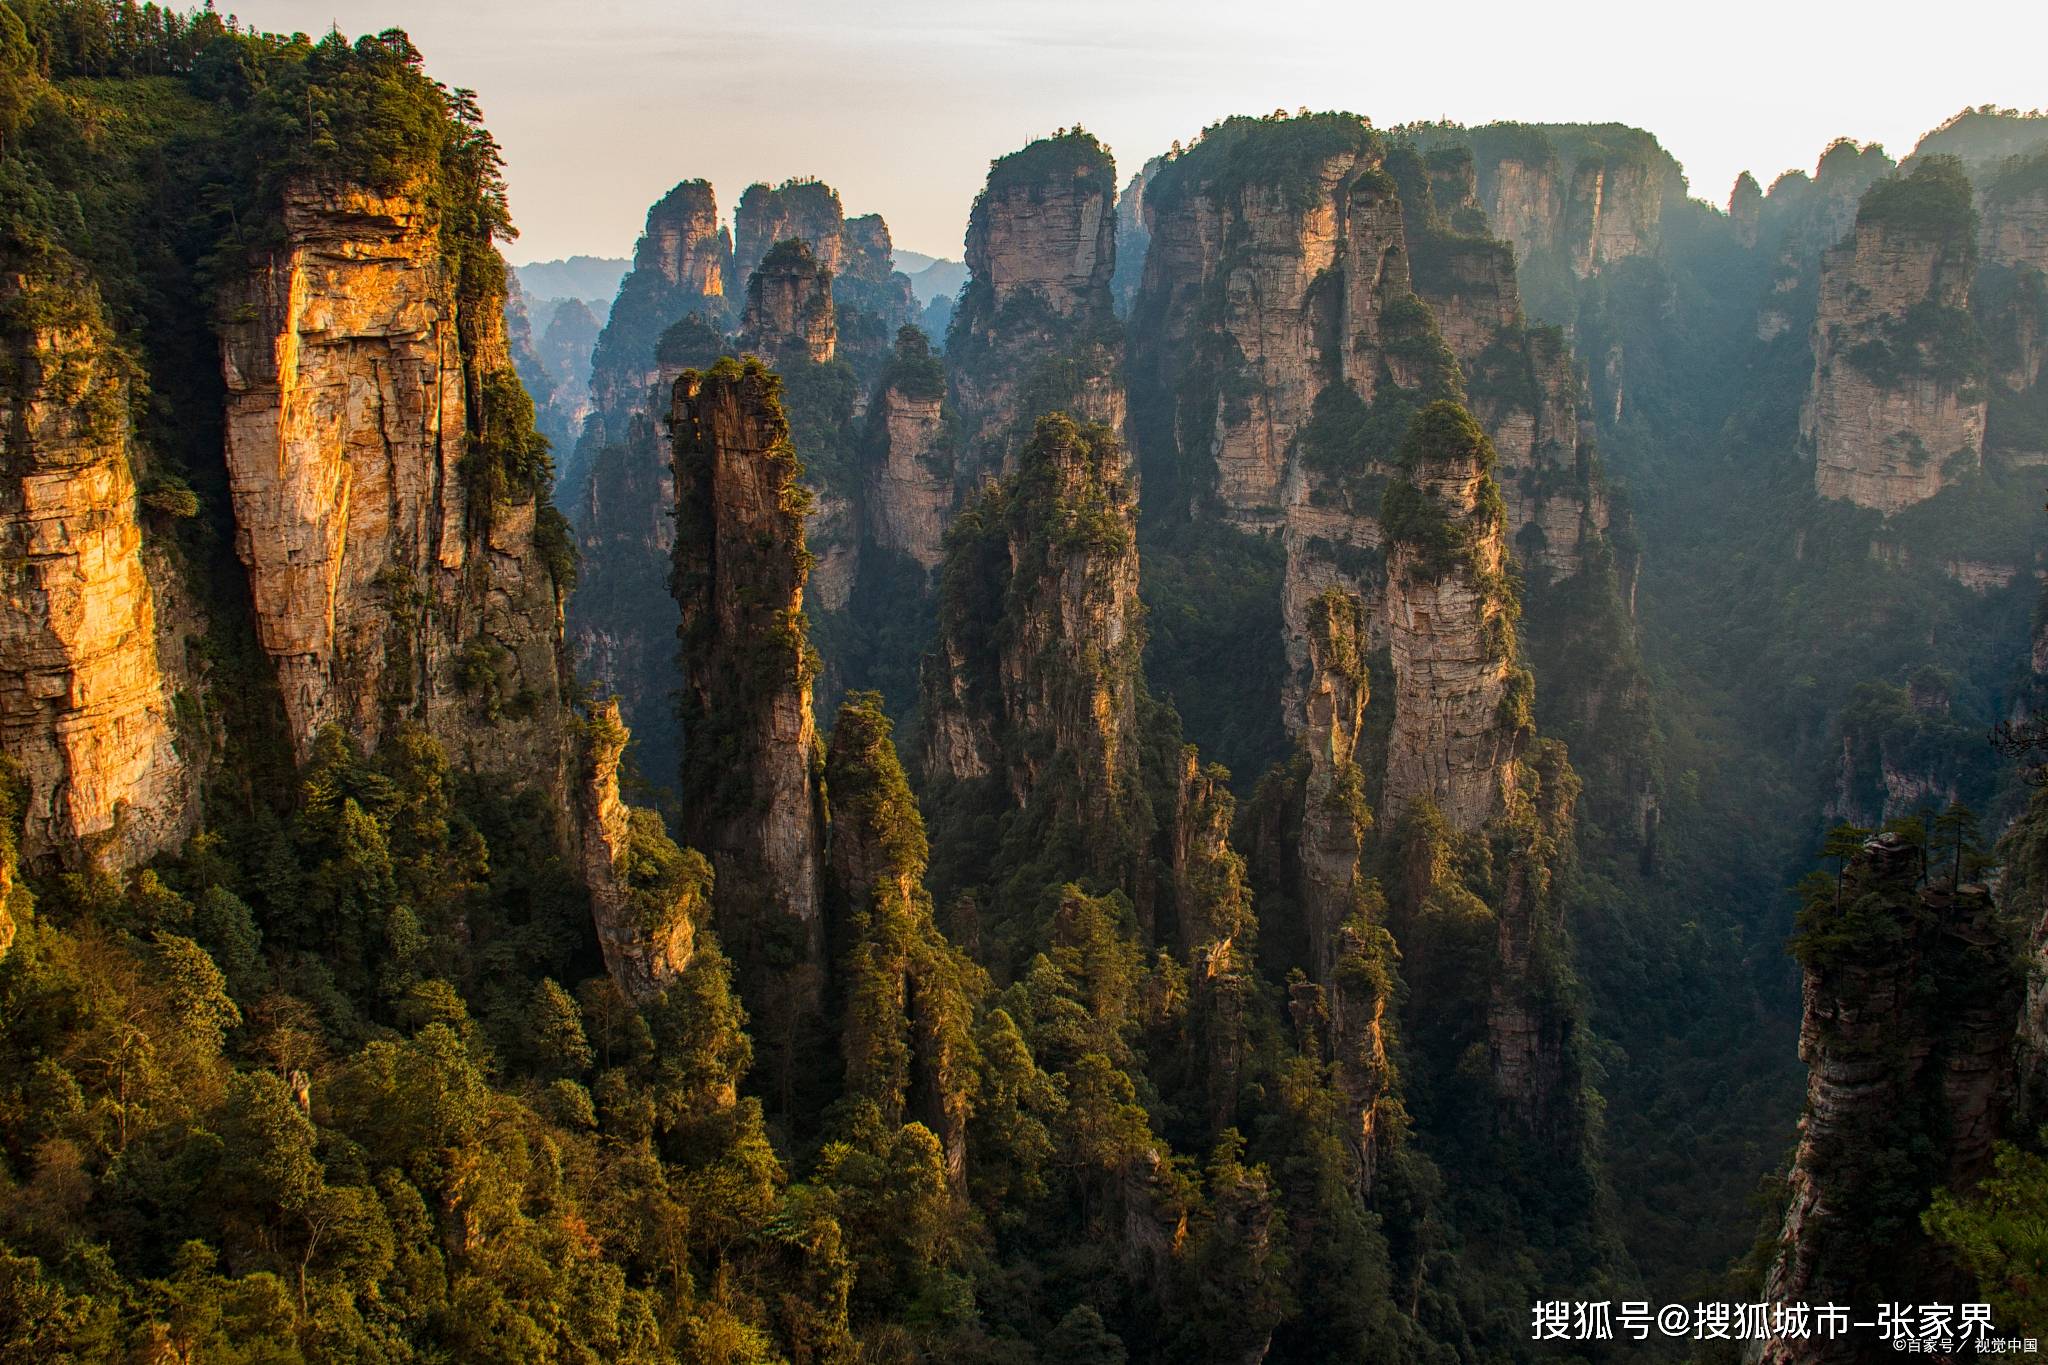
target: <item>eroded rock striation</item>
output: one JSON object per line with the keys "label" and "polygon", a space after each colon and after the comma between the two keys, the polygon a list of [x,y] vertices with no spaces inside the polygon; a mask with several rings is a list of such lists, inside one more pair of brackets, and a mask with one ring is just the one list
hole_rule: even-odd
{"label": "eroded rock striation", "polygon": [[1967,307],[1977,260],[1978,221],[1968,180],[1953,160],[1936,158],[1919,163],[1910,174],[1881,181],[1863,195],[1852,234],[1827,253],[1822,266],[1818,310],[1812,334],[1814,376],[1801,418],[1801,436],[1815,455],[1817,492],[1891,515],[1929,498],[1981,466],[1987,405],[1981,356],[1972,342],[1977,330]]}
{"label": "eroded rock striation", "polygon": [[276,668],[293,741],[303,755],[320,728],[335,723],[372,746],[399,720],[419,720],[463,763],[562,785],[560,598],[544,547],[546,448],[532,429],[532,407],[509,364],[498,298],[463,300],[441,254],[435,213],[418,194],[301,184],[287,191],[282,216],[286,242],[233,290],[222,329],[222,364],[228,393],[226,456],[237,527],[237,551],[248,569],[257,636]]}
{"label": "eroded rock striation", "polygon": [[196,816],[194,782],[176,742],[172,696],[182,670],[183,644],[177,621],[158,619],[167,566],[146,547],[129,425],[128,371],[101,314],[98,293],[79,271],[39,264],[0,269],[0,441],[6,472],[0,479],[0,546],[5,560],[6,610],[0,613],[0,746],[25,789],[20,854],[31,859],[54,853],[70,863],[132,864],[184,837]]}
{"label": "eroded rock striation", "polygon": [[1328,1050],[1346,1106],[1343,1128],[1362,1190],[1369,1193],[1383,1136],[1379,1108],[1391,1089],[1387,1042],[1391,990],[1381,898],[1361,863],[1372,818],[1366,802],[1364,770],[1357,752],[1369,696],[1364,610],[1357,597],[1332,588],[1316,600],[1309,637],[1310,676],[1302,737],[1308,759],[1299,838],[1300,892],[1307,924],[1310,968],[1326,1002]]}
{"label": "eroded rock striation", "polygon": [[1683,191],[1683,178],[1676,162],[1647,132],[1612,124],[1498,124],[1469,130],[1478,182],[1477,200],[1499,233],[1514,245],[1517,259],[1527,268],[1547,262],[1562,264],[1580,280],[1615,262],[1654,252],[1660,243],[1665,206]]}

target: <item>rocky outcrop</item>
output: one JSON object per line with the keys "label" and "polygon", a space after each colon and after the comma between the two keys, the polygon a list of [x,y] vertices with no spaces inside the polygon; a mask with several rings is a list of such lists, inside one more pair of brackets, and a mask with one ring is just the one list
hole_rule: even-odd
{"label": "rocky outcrop", "polygon": [[1683,193],[1683,177],[1676,163],[1647,132],[1614,124],[1496,124],[1451,135],[1470,142],[1476,167],[1477,199],[1497,232],[1514,246],[1517,260],[1525,269],[1562,267],[1581,280],[1614,262],[1654,253],[1660,244],[1665,206]]}
{"label": "rocky outcrop", "polygon": [[593,706],[586,730],[579,812],[582,874],[591,896],[592,918],[607,971],[628,998],[643,1005],[659,999],[677,980],[692,960],[698,928],[710,913],[710,870],[699,856],[677,851],[662,829],[658,814],[630,809],[619,799],[618,766],[629,737],[615,701],[607,700]]}
{"label": "rocky outcrop", "polygon": [[[587,433],[583,445],[590,445],[589,436],[618,438],[633,412],[641,409],[655,377],[657,345],[666,330],[689,313],[701,314],[716,331],[730,326],[737,311],[736,282],[746,276],[736,271],[731,237],[720,223],[715,193],[707,181],[682,181],[649,209],[645,229],[636,245],[633,266],[624,279],[591,357],[591,404],[606,424],[595,433]],[[564,482],[574,488],[588,462],[581,460],[564,464]]]}
{"label": "rocky outcrop", "polygon": [[400,719],[423,722],[460,763],[562,785],[560,603],[541,538],[546,464],[526,397],[510,367],[497,298],[461,306],[441,251],[434,212],[421,196],[299,184],[284,197],[283,245],[229,292],[222,327],[222,365],[228,393],[225,448],[240,556],[248,571],[257,637],[275,665],[293,741],[303,755],[322,726],[336,723],[371,746]]}
{"label": "rocky outcrop", "polygon": [[1210,1132],[1219,1133],[1237,1122],[1241,1090],[1252,1055],[1251,1025],[1257,1011],[1258,979],[1252,954],[1257,927],[1245,860],[1230,843],[1235,807],[1226,769],[1202,763],[1194,745],[1173,746],[1169,771],[1148,773],[1147,787],[1168,796],[1157,813],[1172,924],[1159,923],[1158,907],[1142,894],[1148,884],[1140,877],[1139,922],[1147,940],[1172,942],[1190,977],[1190,1021],[1193,1050],[1203,1083],[1204,1115]]}
{"label": "rocky outcrop", "polygon": [[1824,151],[1812,176],[1790,171],[1773,182],[1765,201],[1760,237],[1777,245],[1777,262],[1769,293],[1759,308],[1756,335],[1767,342],[1787,332],[1802,332],[1810,327],[1816,305],[1823,252],[1837,244],[1854,224],[1860,199],[1871,185],[1894,170],[1894,163],[1880,146],[1838,139]]}
{"label": "rocky outcrop", "polygon": [[1439,335],[1463,371],[1469,409],[1493,442],[1498,461],[1497,480],[1507,504],[1507,537],[1525,571],[1564,579],[1580,572],[1593,541],[1608,530],[1610,518],[1605,492],[1592,472],[1590,449],[1580,433],[1586,402],[1575,359],[1560,328],[1527,326],[1513,250],[1492,236],[1476,205],[1470,154],[1463,146],[1434,150],[1423,166],[1404,148],[1389,154],[1388,166],[1398,185],[1415,294],[1429,307]]}
{"label": "rocky outcrop", "polygon": [[125,867],[183,839],[196,815],[194,784],[174,734],[173,693],[184,650],[177,621],[158,619],[165,566],[146,549],[129,427],[128,371],[102,318],[98,294],[81,273],[43,265],[0,269],[0,450],[0,560],[4,560],[6,610],[0,613],[0,747],[24,788],[20,854],[31,859],[54,854],[68,864]]}
{"label": "rocky outcrop", "polygon": [[870,543],[883,550],[903,554],[928,573],[937,569],[944,559],[943,534],[951,519],[955,490],[951,430],[945,416],[945,372],[924,334],[911,327],[899,334],[894,357],[869,410],[867,452],[861,499],[865,533]]}
{"label": "rocky outcrop", "polygon": [[973,1015],[981,971],[948,944],[935,925],[923,879],[928,853],[922,820],[894,747],[878,693],[852,696],[838,714],[824,766],[832,808],[830,843],[831,932],[846,1008],[838,1030],[848,1096],[875,1103],[886,1125],[919,1121],[938,1138],[950,1187],[958,1199],[967,1193],[967,1122],[974,1079]]}
{"label": "rocky outcrop", "polygon": [[1396,690],[1384,804],[1395,817],[1416,801],[1431,801],[1455,830],[1473,830],[1501,811],[1514,782],[1516,755],[1528,731],[1529,679],[1515,664],[1514,603],[1502,575],[1506,560],[1498,490],[1492,481],[1492,446],[1472,418],[1454,405],[1439,402],[1416,417],[1399,455],[1404,477],[1390,486],[1381,513],[1389,541],[1386,617]]}
{"label": "rocky outcrop", "polygon": [[[1359,176],[1377,161],[1378,139],[1362,122],[1337,114],[1294,120],[1229,119],[1159,171],[1147,193],[1145,208],[1152,235],[1140,295],[1132,311],[1141,346],[1132,363],[1147,370],[1146,379],[1181,397],[1173,421],[1190,502],[1211,502],[1226,521],[1247,530],[1274,530],[1284,525],[1289,453],[1324,384],[1323,338],[1333,330],[1371,366],[1379,358],[1372,334],[1386,272],[1378,256],[1344,292],[1311,289],[1321,279],[1334,278],[1341,243],[1361,254],[1379,252],[1385,237],[1365,230],[1355,242],[1345,235],[1356,180],[1366,218],[1392,198],[1383,177]],[[1296,170],[1293,142],[1312,143],[1320,154]]]}
{"label": "rocky outcrop", "polygon": [[846,248],[847,223],[838,191],[813,179],[792,179],[773,189],[763,182],[749,186],[738,203],[734,223],[734,253],[737,271],[744,277],[758,268],[778,243],[800,239],[810,247],[821,269],[836,276],[842,269]]}
{"label": "rocky outcrop", "polygon": [[970,216],[965,249],[970,281],[954,314],[946,346],[946,364],[960,428],[960,478],[968,484],[1012,468],[1015,451],[1038,417],[1052,410],[1121,430],[1125,406],[1121,369],[1121,335],[1110,290],[1116,259],[1114,163],[1099,142],[1079,129],[1037,142],[996,162]]}
{"label": "rocky outcrop", "polygon": [[1299,840],[1300,890],[1308,931],[1310,970],[1325,994],[1329,1051],[1345,1110],[1342,1126],[1361,1192],[1370,1193],[1382,1136],[1379,1130],[1379,1104],[1391,1087],[1387,1051],[1387,1012],[1391,1003],[1382,926],[1373,918],[1380,899],[1369,889],[1361,862],[1371,818],[1365,799],[1365,774],[1356,754],[1369,693],[1365,655],[1367,639],[1362,605],[1355,596],[1331,589],[1316,600],[1308,640],[1310,671],[1302,736],[1308,759]]}
{"label": "rocky outcrop", "polygon": [[1517,789],[1505,831],[1506,873],[1496,912],[1496,964],[1487,1013],[1488,1056],[1498,1122],[1532,1136],[1558,1152],[1579,1150],[1585,1118],[1573,1036],[1578,1024],[1574,1009],[1560,1000],[1555,986],[1557,965],[1567,954],[1561,872],[1571,857],[1574,814],[1580,786],[1558,742],[1546,740],[1535,743],[1517,770]]}
{"label": "rocky outcrop", "polygon": [[1879,182],[1863,196],[1853,234],[1828,252],[1822,265],[1818,311],[1812,335],[1813,378],[1801,419],[1801,434],[1816,459],[1816,491],[1891,515],[1926,499],[1980,467],[1987,407],[1982,360],[1968,306],[1979,230],[1969,183],[1954,161],[1938,158],[1920,163],[1910,175]]}
{"label": "rocky outcrop", "polygon": [[567,608],[568,639],[579,671],[618,701],[642,770],[664,783],[676,769],[681,750],[668,677],[677,617],[667,585],[674,532],[670,445],[666,425],[673,382],[684,369],[708,365],[728,348],[725,332],[739,307],[729,233],[719,224],[716,197],[705,181],[684,181],[650,208],[644,233],[591,359],[591,402],[573,455],[563,463],[558,480],[583,554],[578,587]]}
{"label": "rocky outcrop", "polygon": [[[1791,1193],[1765,1289],[1770,1303],[1853,1304],[1902,1300],[1910,1291],[1963,1290],[1965,1284],[1921,1232],[1918,1215],[1936,1187],[1964,1190],[1986,1172],[2011,1101],[2013,1037],[2023,988],[2015,957],[1983,886],[1947,880],[1937,860],[1924,884],[1923,853],[1893,833],[1873,838],[1844,866],[1835,885],[1810,890],[1794,947],[1805,969],[1800,1054],[1809,1067],[1806,1106],[1788,1186]],[[1780,1338],[1765,1342],[1761,1359],[1772,1364],[1864,1360],[1866,1348],[1853,1334],[1839,1340]],[[1904,1171],[1891,1158],[1903,1152],[1925,1153]]]}
{"label": "rocky outcrop", "polygon": [[941,596],[939,641],[925,668],[926,769],[934,783],[998,778],[1016,808],[1038,810],[1087,832],[1104,870],[1120,870],[1130,853],[1137,792],[1139,663],[1142,641],[1133,496],[1119,443],[1107,427],[1079,427],[1069,416],[1043,416],[1019,456],[1017,471],[964,511],[948,555]]}
{"label": "rocky outcrop", "polygon": [[1731,190],[1727,208],[1728,216],[1737,241],[1744,248],[1754,248],[1757,244],[1763,208],[1763,191],[1749,171],[1744,170],[1738,177]]}
{"label": "rocky outcrop", "polygon": [[1356,754],[1369,693],[1366,664],[1367,634],[1363,606],[1355,596],[1332,588],[1316,598],[1309,612],[1308,650],[1310,682],[1305,690],[1302,740],[1308,757],[1300,843],[1301,893],[1308,934],[1309,960],[1317,979],[1328,985],[1338,958],[1338,937],[1346,921],[1359,910],[1364,838],[1372,820],[1366,806],[1364,773]]}
{"label": "rocky outcrop", "polygon": [[744,999],[771,1047],[770,1074],[786,1087],[802,1027],[821,1010],[827,958],[821,902],[822,798],[812,769],[816,737],[810,697],[816,661],[805,638],[802,613],[809,558],[802,527],[807,503],[778,395],[779,381],[757,361],[721,361],[706,372],[688,371],[674,384],[672,413],[677,532],[672,585],[681,613],[683,757],[679,828],[711,858],[718,880],[717,925],[735,964]]}
{"label": "rocky outcrop", "polygon": [[780,365],[799,360],[821,365],[833,359],[836,337],[831,273],[803,240],[791,239],[776,243],[749,278],[740,345]]}

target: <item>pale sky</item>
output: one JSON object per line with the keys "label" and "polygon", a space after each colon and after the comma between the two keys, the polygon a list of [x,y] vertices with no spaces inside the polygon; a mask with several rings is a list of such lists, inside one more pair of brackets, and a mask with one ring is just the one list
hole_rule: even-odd
{"label": "pale sky", "polygon": [[1709,5],[1610,0],[1369,6],[1356,0],[896,0],[788,0],[718,5],[631,0],[219,0],[260,29],[358,34],[396,25],[409,31],[438,80],[474,88],[505,153],[519,240],[507,249],[515,263],[578,254],[627,256],[651,203],[680,179],[710,178],[726,215],[749,183],[811,174],[838,188],[849,213],[882,212],[899,247],[957,259],[968,210],[992,158],[1077,121],[1109,144],[1124,179],[1149,156],[1228,114],[1346,108],[1385,126],[1419,119],[1625,122],[1651,130],[1686,167],[1695,194],[1722,203],[1737,172],[1750,168],[1766,186],[1780,170],[1811,167],[1834,136],[1878,141],[1902,157],[1922,133],[1967,105],[2048,106],[2048,5],[2035,0],[1810,3],[1805,0],[1727,0]]}

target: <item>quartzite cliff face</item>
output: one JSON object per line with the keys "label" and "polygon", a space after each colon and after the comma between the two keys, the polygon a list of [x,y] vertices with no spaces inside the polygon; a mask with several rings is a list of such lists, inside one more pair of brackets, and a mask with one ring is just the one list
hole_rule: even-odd
{"label": "quartzite cliff face", "polygon": [[894,357],[868,415],[869,430],[861,500],[867,541],[883,551],[903,554],[928,575],[944,561],[943,535],[951,520],[956,494],[952,428],[945,412],[945,374],[923,333],[907,328],[899,336]]}
{"label": "quartzite cliff face", "polygon": [[21,854],[127,866],[183,838],[196,815],[194,784],[174,740],[172,695],[184,651],[177,622],[159,621],[159,597],[170,577],[162,560],[146,549],[128,425],[127,370],[100,315],[98,294],[80,273],[36,266],[0,271],[0,439],[7,473],[0,481],[0,543],[6,574],[5,612],[0,614],[0,747],[17,766],[26,790]]}
{"label": "quartzite cliff face", "polygon": [[828,363],[835,355],[836,333],[832,273],[804,240],[792,239],[776,244],[749,277],[740,340],[741,347],[781,365],[793,362]]}
{"label": "quartzite cliff face", "polygon": [[400,719],[420,720],[463,763],[562,785],[560,605],[535,533],[542,502],[533,487],[496,489],[476,480],[472,449],[515,428],[523,394],[511,370],[497,304],[460,317],[433,215],[418,195],[301,185],[285,195],[285,244],[240,285],[225,309],[221,356],[228,394],[225,450],[237,526],[237,551],[248,569],[257,637],[275,664],[294,743],[302,754],[321,727],[336,723],[371,745]]}
{"label": "quartzite cliff face", "polygon": [[[1288,463],[1294,441],[1325,381],[1324,339],[1334,331],[1343,350],[1373,349],[1383,300],[1403,292],[1406,262],[1384,255],[1375,217],[1381,198],[1362,203],[1361,237],[1347,238],[1354,178],[1375,161],[1379,142],[1367,127],[1341,116],[1317,115],[1329,127],[1300,130],[1306,135],[1328,133],[1326,153],[1284,183],[1259,147],[1294,130],[1253,120],[1233,120],[1163,168],[1145,192],[1144,210],[1151,232],[1143,283],[1133,309],[1134,365],[1145,367],[1148,379],[1183,397],[1174,410],[1175,435],[1185,467],[1214,473],[1188,490],[1190,498],[1213,499],[1222,517],[1242,529],[1271,530],[1284,524]],[[1339,244],[1348,244],[1364,267],[1338,289],[1311,292],[1311,285],[1337,274]]]}
{"label": "quartzite cliff face", "polygon": [[1880,182],[1864,195],[1852,234],[1827,253],[1821,270],[1818,312],[1812,333],[1815,370],[1800,427],[1816,458],[1816,491],[1891,515],[1926,499],[1980,467],[1985,434],[1986,394],[1981,362],[1966,343],[1976,330],[1967,307],[1976,266],[1978,225],[1969,182],[1951,160],[1922,161],[1910,175]]}
{"label": "quartzite cliff face", "polygon": [[[1804,964],[1804,1011],[1799,1052],[1809,1069],[1806,1108],[1789,1184],[1790,1198],[1765,1292],[1773,1304],[1847,1304],[1969,1297],[1963,1282],[1920,1230],[1919,1214],[1936,1187],[1965,1188],[1986,1172],[2011,1103],[2014,1037],[2024,991],[2013,943],[2007,943],[1985,887],[1955,881],[1937,864],[1923,869],[1923,851],[1891,833],[1872,839],[1844,866],[1834,887],[1810,890],[1795,946]],[[1762,1359],[1772,1365],[1864,1360],[1876,1349],[1865,1333],[1834,1339],[1783,1337],[1766,1342]],[[1887,1156],[1918,1153],[1909,1170],[1886,1166]]]}
{"label": "quartzite cliff face", "polygon": [[925,763],[932,782],[999,779],[1017,808],[1042,809],[1092,834],[1106,869],[1129,854],[1130,811],[1136,801],[1138,674],[1141,640],[1134,500],[1119,443],[1106,427],[1078,427],[1069,417],[1044,416],[1018,458],[1017,473],[984,496],[969,514],[975,521],[949,561],[941,604],[940,639],[925,671]]}
{"label": "quartzite cliff face", "polygon": [[1514,606],[1501,576],[1506,560],[1490,444],[1471,418],[1451,404],[1438,403],[1418,416],[1400,452],[1406,477],[1391,487],[1386,502],[1392,546],[1387,579],[1387,628],[1397,690],[1383,804],[1395,816],[1416,800],[1432,801],[1456,830],[1474,829],[1502,810],[1515,779],[1515,759],[1528,730],[1529,678],[1515,667]]}
{"label": "quartzite cliff face", "polygon": [[1121,371],[1121,335],[1109,286],[1116,267],[1115,164],[1095,138],[1077,130],[1038,142],[995,163],[969,218],[965,258],[971,276],[948,332],[946,362],[961,433],[961,478],[970,482],[1005,472],[1032,423],[1045,412],[1058,411],[1120,431],[1126,413]]}
{"label": "quartzite cliff face", "polygon": [[[1173,449],[1172,472],[1198,521],[1211,516],[1248,531],[1281,530],[1286,557],[1281,597],[1289,669],[1282,708],[1289,730],[1301,729],[1311,606],[1332,587],[1362,600],[1372,647],[1392,642],[1382,490],[1397,476],[1395,449],[1414,407],[1436,398],[1466,401],[1495,444],[1505,518],[1499,540],[1529,574],[1562,581],[1602,563],[1610,515],[1582,430],[1583,396],[1575,362],[1560,332],[1526,324],[1511,247],[1489,235],[1468,146],[1389,144],[1354,118],[1320,114],[1299,119],[1231,120],[1164,166],[1145,191],[1152,232],[1143,288],[1131,316],[1135,370],[1153,391],[1146,440]],[[1418,678],[1397,692],[1396,707],[1433,706],[1435,681]],[[1620,586],[1603,581],[1589,597],[1607,600]],[[1554,622],[1570,653],[1570,623]]]}
{"label": "quartzite cliff face", "polygon": [[677,532],[672,586],[681,611],[683,757],[680,826],[684,838],[710,856],[718,879],[717,925],[737,967],[743,996],[774,1050],[770,1075],[787,1078],[799,1029],[822,1007],[826,963],[821,874],[822,802],[812,763],[816,734],[810,695],[815,662],[804,635],[802,609],[809,558],[802,529],[806,503],[773,375],[758,363],[725,361],[706,372],[687,371],[675,384],[672,412]]}

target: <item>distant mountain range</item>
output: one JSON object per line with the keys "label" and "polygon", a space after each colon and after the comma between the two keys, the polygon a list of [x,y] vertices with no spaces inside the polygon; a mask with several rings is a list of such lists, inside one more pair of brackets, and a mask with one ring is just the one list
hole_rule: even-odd
{"label": "distant mountain range", "polygon": [[[570,297],[582,299],[601,318],[606,316],[630,263],[630,259],[581,255],[515,266],[519,282],[536,313],[535,326],[543,329],[552,313],[546,302]],[[897,249],[893,255],[895,267],[909,277],[919,304],[928,304],[935,298],[951,299],[966,281],[967,271],[963,262],[932,257],[915,251]]]}

